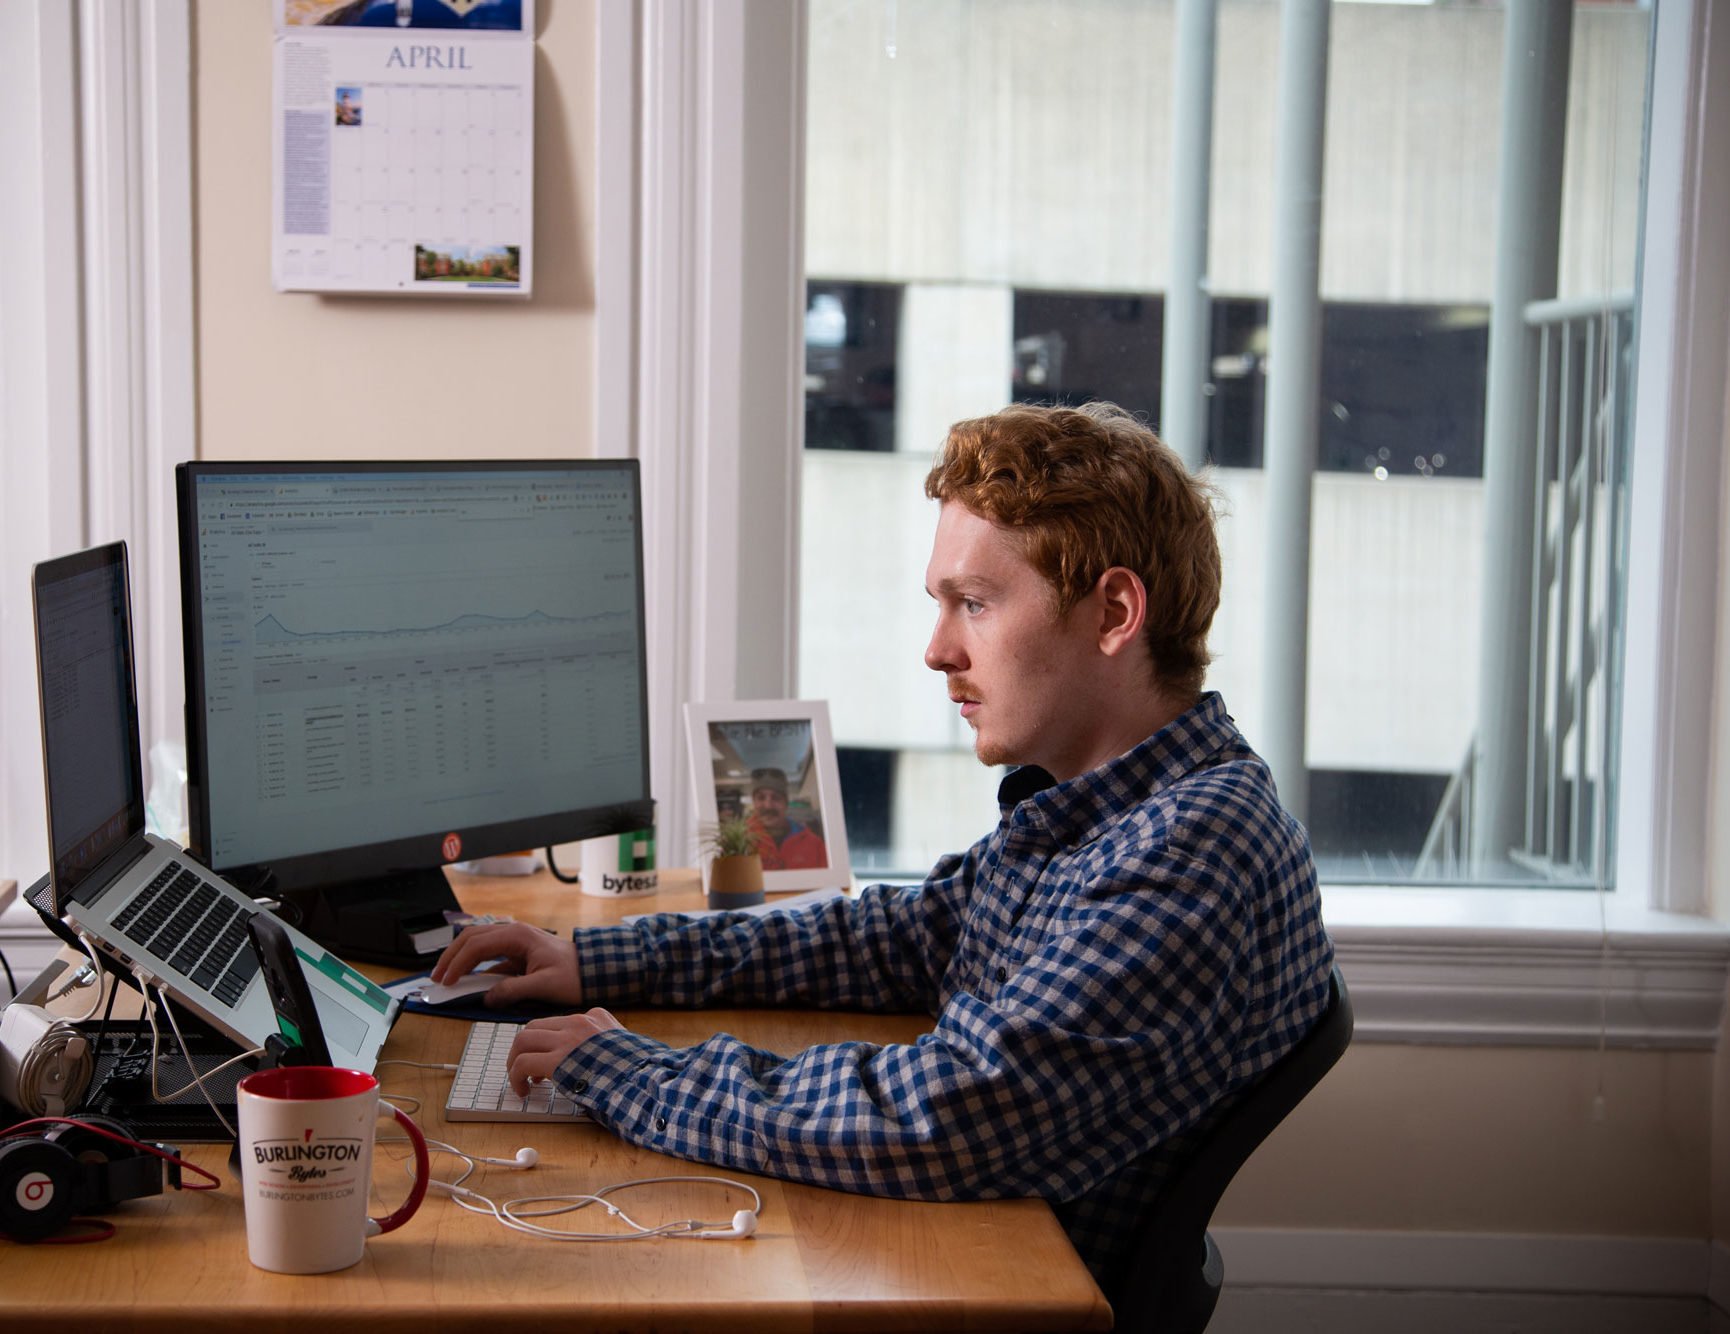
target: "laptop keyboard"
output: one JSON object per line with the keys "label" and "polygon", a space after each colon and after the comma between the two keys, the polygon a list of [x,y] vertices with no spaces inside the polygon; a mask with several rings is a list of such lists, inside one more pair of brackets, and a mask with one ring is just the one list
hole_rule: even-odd
{"label": "laptop keyboard", "polygon": [[531,1085],[527,1098],[516,1095],[509,1086],[507,1058],[518,1024],[479,1020],[472,1024],[447,1099],[444,1113],[446,1121],[503,1122],[528,1121],[588,1121],[586,1112],[550,1081]]}
{"label": "laptop keyboard", "polygon": [[231,1006],[237,1003],[259,965],[247,932],[248,910],[180,862],[170,860],[114,920],[113,926],[131,940]]}

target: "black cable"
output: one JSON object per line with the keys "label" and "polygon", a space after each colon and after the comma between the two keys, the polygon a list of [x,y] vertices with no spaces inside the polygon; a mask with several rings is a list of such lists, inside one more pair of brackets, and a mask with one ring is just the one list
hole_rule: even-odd
{"label": "black cable", "polygon": [[8,988],[8,1001],[16,997],[18,990],[13,972],[3,951],[0,951],[0,969],[4,970]]}
{"label": "black cable", "polygon": [[561,872],[556,864],[553,847],[549,845],[545,848],[545,853],[548,869],[557,881],[561,883],[574,885],[579,883],[580,875],[568,875]]}

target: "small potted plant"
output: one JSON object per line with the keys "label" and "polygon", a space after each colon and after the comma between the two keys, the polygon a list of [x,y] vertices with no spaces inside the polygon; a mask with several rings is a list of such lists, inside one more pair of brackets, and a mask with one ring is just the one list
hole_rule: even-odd
{"label": "small potted plant", "polygon": [[764,902],[764,880],[756,833],[745,818],[723,818],[714,824],[702,827],[700,839],[706,870],[708,906],[715,909],[743,908]]}

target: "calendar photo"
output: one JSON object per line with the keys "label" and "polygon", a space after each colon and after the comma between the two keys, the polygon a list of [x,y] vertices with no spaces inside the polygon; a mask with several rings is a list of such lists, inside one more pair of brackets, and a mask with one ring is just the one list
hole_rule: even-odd
{"label": "calendar photo", "polygon": [[[532,293],[533,69],[532,7],[527,0],[476,5],[452,0],[326,4],[281,0],[274,63],[273,280],[276,290],[522,298]],[[454,22],[465,12],[473,24]]]}

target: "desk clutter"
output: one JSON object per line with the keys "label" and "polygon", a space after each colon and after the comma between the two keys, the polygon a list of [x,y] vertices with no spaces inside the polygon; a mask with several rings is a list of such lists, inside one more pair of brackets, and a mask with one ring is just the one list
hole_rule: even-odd
{"label": "desk clutter", "polygon": [[[699,1180],[709,1169],[632,1145],[599,1123],[458,1123],[443,1108],[470,1023],[404,1008],[375,1067],[382,1095],[408,1111],[428,1141],[429,1196],[406,1225],[366,1242],[358,1265],[323,1275],[287,1276],[257,1268],[249,1260],[240,1178],[228,1142],[185,1139],[178,1131],[116,1117],[140,1144],[157,1145],[218,1178],[218,1189],[189,1190],[204,1179],[160,1159],[158,1193],[103,1203],[88,1197],[55,1239],[88,1238],[101,1248],[0,1239],[0,1330],[64,1330],[70,1292],[82,1326],[116,1330],[162,1328],[198,1302],[206,1326],[269,1328],[320,1322],[337,1329],[376,1322],[455,1329],[496,1329],[501,1302],[521,1303],[520,1315],[578,1326],[604,1311],[608,1329],[787,1330],[833,1329],[842,1311],[853,1328],[1105,1328],[1104,1302],[1048,1206],[1037,1200],[994,1200],[955,1205],[877,1198],[742,1174],[734,1186]],[[841,1041],[912,1042],[926,1029],[922,1016],[794,1010],[643,1010],[620,1014],[648,1036],[684,1047],[722,1030],[766,1051]],[[546,875],[458,884],[466,908],[557,929],[614,922],[636,906],[573,893]],[[405,1201],[412,1184],[405,1133],[378,1123],[369,1213],[382,1217]],[[657,906],[673,912],[701,908],[704,891],[694,871],[664,869]],[[107,1002],[105,988],[76,986],[47,1007],[76,1019],[102,1000],[80,1031],[93,1038]],[[116,1029],[133,997],[123,985],[103,1048],[125,1053],[124,1041],[149,1031]],[[48,1127],[10,1127],[29,1118],[0,1113],[0,1141],[41,1136]],[[205,1037],[183,1021],[182,1036],[198,1058]],[[165,1065],[158,1084],[164,1093],[186,1084]],[[182,1047],[161,1018],[163,1051]],[[56,975],[56,988],[78,971],[74,960]],[[646,1244],[615,1246],[626,1233]],[[726,1246],[684,1246],[705,1237]]]}
{"label": "desk clutter", "polygon": [[[654,805],[649,789],[641,483],[635,460],[468,460],[185,463],[174,474],[186,691],[184,766],[146,800],[127,544],[115,542],[37,562],[30,576],[50,867],[26,897],[75,960],[14,999],[0,1029],[0,1094],[18,1127],[40,1116],[115,1118],[137,1136],[163,1135],[184,1144],[238,1142],[248,1082],[284,1068],[373,1070],[403,1005],[353,964],[425,969],[451,939],[461,912],[445,867],[497,870],[496,858],[520,849],[611,840],[617,894],[654,887]],[[48,1218],[47,1198],[110,1199],[58,1183],[52,1174],[17,1184],[30,1213]],[[337,1191],[330,1165],[304,1164],[273,1190]],[[357,88],[337,97],[340,133],[358,133]],[[535,870],[533,853],[515,856],[512,870]],[[137,995],[115,1013],[122,986]]]}
{"label": "desk clutter", "polygon": [[[293,1317],[349,1326],[376,1304],[402,1320],[478,1328],[496,1321],[500,1274],[528,1309],[568,1315],[579,1301],[620,1327],[815,1328],[831,1305],[898,1327],[937,1311],[939,1325],[1050,1311],[1053,1291],[1078,1320],[1098,1324],[1099,1295],[1042,1201],[992,1200],[938,1216],[944,1206],[708,1175],[611,1126],[612,1107],[584,1089],[594,1120],[493,1124],[531,1109],[475,1097],[453,1077],[465,1036],[489,1038],[492,1088],[510,1029],[458,1027],[373,980],[429,967],[465,912],[563,931],[628,919],[627,907],[686,913],[705,902],[696,874],[657,867],[649,763],[642,518],[637,465],[630,460],[184,465],[175,472],[186,676],[186,831],[151,829],[144,792],[126,548],[117,543],[40,564],[32,574],[51,867],[29,899],[66,952],[18,1001],[0,1133],[0,1327],[53,1326],[76,1291],[80,1316],[101,1327],[165,1323],[188,1306],[187,1273],[215,1318],[284,1307],[281,1284],[294,1281]],[[924,1016],[746,1011],[629,1016],[649,1038],[694,1046],[723,1029],[775,1051],[830,1041],[910,1041]],[[713,1262],[569,1260],[581,1280],[541,1295],[536,1262],[491,1243],[499,1227],[539,1241],[608,1243],[761,1238]],[[864,1282],[806,1242],[838,1228],[872,1253]],[[1053,1257],[1058,1269],[1029,1284],[991,1241],[1011,1234]],[[545,875],[480,877],[491,856],[545,847]],[[584,844],[585,893],[560,892],[554,848]],[[56,1242],[117,1242],[115,1260],[82,1265]],[[517,1067],[549,1080],[559,1053],[523,1045]],[[536,1174],[527,1191],[489,1187],[486,1169]],[[751,910],[822,909],[840,889],[824,892]],[[915,1256],[900,1255],[910,1210],[928,1235]],[[350,1272],[358,1281],[275,1277]],[[386,1108],[402,1133],[378,1133]]]}

